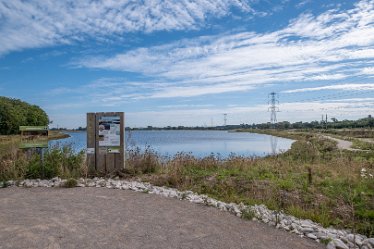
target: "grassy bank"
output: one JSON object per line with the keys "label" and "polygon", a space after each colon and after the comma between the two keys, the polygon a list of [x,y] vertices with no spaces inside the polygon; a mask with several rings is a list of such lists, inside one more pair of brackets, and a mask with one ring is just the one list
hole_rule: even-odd
{"label": "grassy bank", "polygon": [[[279,155],[262,158],[251,158],[232,155],[224,160],[215,154],[204,158],[196,158],[189,154],[179,153],[173,157],[163,158],[149,147],[143,152],[137,148],[130,149],[123,176],[138,178],[156,185],[173,187],[182,190],[191,190],[198,193],[207,195],[222,201],[250,204],[264,204],[275,210],[282,210],[297,217],[310,219],[320,223],[325,226],[333,226],[341,228],[349,228],[356,232],[372,237],[374,233],[374,169],[374,152],[359,152],[341,151],[336,148],[336,143],[328,139],[322,138],[318,135],[299,131],[262,131],[264,133],[291,138],[296,140],[289,151]],[[9,140],[9,144],[13,144],[14,148],[8,146],[8,152],[0,158],[0,180],[11,179],[33,178],[61,176],[67,178],[85,176],[87,172],[84,161],[84,153],[74,154],[70,147],[60,148],[52,148],[45,154],[45,167],[41,166],[38,155],[21,152],[16,148],[16,142]]]}
{"label": "grassy bank", "polygon": [[61,131],[58,131],[50,130],[48,135],[48,139],[51,140],[55,140],[62,139],[70,137],[69,135]]}
{"label": "grassy bank", "polygon": [[188,154],[179,154],[172,158],[161,158],[149,148],[144,154],[136,150],[131,151],[131,155],[127,162],[127,174],[139,177],[144,181],[148,181],[155,185],[175,187],[181,190],[191,190],[201,194],[206,194],[222,201],[250,204],[266,204],[270,209],[281,210],[301,218],[307,218],[320,223],[325,226],[334,226],[342,228],[349,228],[369,236],[374,236],[374,179],[370,175],[374,175],[374,152],[344,152],[337,150],[335,142],[302,132],[293,132],[285,134],[274,131],[271,132],[275,135],[297,139],[290,150],[283,154],[261,158],[248,158],[233,156],[223,160],[213,155],[202,159],[198,159]]}

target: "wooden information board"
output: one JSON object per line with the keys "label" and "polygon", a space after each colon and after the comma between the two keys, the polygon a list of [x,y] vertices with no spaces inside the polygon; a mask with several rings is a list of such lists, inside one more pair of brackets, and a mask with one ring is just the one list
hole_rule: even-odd
{"label": "wooden information board", "polygon": [[99,112],[97,113],[87,113],[87,159],[88,169],[90,174],[107,174],[122,170],[125,165],[124,155],[125,155],[124,149],[125,147],[124,130],[125,124],[123,112]]}
{"label": "wooden information board", "polygon": [[21,142],[19,146],[19,148],[23,149],[36,148],[48,148],[48,126],[20,126],[19,129],[21,133]]}

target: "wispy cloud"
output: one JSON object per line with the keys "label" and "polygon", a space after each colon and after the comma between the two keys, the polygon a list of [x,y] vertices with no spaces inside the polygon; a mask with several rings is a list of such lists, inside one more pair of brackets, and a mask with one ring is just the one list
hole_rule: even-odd
{"label": "wispy cloud", "polygon": [[112,56],[88,57],[78,61],[75,65],[85,67],[138,73],[160,83],[151,92],[147,92],[146,98],[187,97],[236,91],[247,91],[262,85],[289,82],[319,82],[335,80],[347,80],[354,76],[365,77],[372,75],[370,64],[374,63],[374,1],[367,1],[363,0],[356,4],[354,8],[346,11],[330,10],[317,16],[310,14],[303,14],[290,22],[288,26],[279,30],[267,33],[244,32],[232,34],[222,34],[218,36],[207,36],[170,43],[165,45],[146,48],[140,48]]}
{"label": "wispy cloud", "polygon": [[332,85],[317,87],[306,88],[296,89],[291,90],[283,91],[283,93],[293,93],[308,92],[326,90],[335,90],[350,91],[354,90],[357,91],[365,91],[369,90],[373,91],[374,89],[374,83],[370,83],[368,84],[342,84]]}
{"label": "wispy cloud", "polygon": [[41,1],[33,0],[29,1],[15,0],[10,1],[0,0],[0,55],[11,51],[48,46],[59,44],[68,44],[84,40],[88,37],[93,37],[97,40],[113,39],[130,32],[146,32],[197,29],[205,24],[206,19],[213,17],[221,17],[229,14],[232,7],[248,12],[253,12],[247,1],[227,0],[196,0],[166,1],[162,0],[148,1],[131,1],[127,0],[111,1],[106,0],[92,1],[87,0],[77,1],[68,0],[62,1],[45,0]]}
{"label": "wispy cloud", "polygon": [[[250,106],[240,106],[220,108],[216,107],[206,107],[192,108],[188,106],[183,107],[179,106],[178,110],[172,108],[165,110],[134,112],[130,112],[126,114],[133,123],[144,123],[144,119],[148,119],[146,123],[151,123],[157,126],[176,125],[184,125],[189,126],[196,125],[194,119],[202,122],[198,125],[210,125],[213,120],[213,125],[219,125],[223,123],[223,113],[228,113],[228,124],[255,123],[259,123],[269,119],[270,114],[266,111],[267,105],[260,105]],[[374,98],[354,98],[352,99],[341,100],[337,102],[333,100],[329,101],[297,102],[285,103],[280,106],[281,110],[278,114],[278,121],[282,121],[286,120],[290,122],[320,120],[320,113],[327,113],[339,119],[348,117],[353,118],[360,118],[372,112],[374,105]]]}

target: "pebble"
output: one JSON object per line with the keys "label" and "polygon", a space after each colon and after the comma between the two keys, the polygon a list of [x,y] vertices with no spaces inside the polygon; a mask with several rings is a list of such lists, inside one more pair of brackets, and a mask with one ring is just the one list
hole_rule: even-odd
{"label": "pebble", "polygon": [[[194,203],[206,205],[214,207],[220,210],[229,212],[241,218],[243,211],[250,210],[254,216],[251,220],[261,221],[277,228],[285,230],[298,235],[301,237],[306,237],[317,241],[331,239],[327,245],[327,249],[350,249],[354,248],[369,249],[374,249],[374,238],[367,238],[365,235],[355,234],[345,230],[339,230],[332,228],[324,228],[320,225],[309,220],[304,220],[285,214],[280,211],[274,211],[270,210],[264,205],[259,205],[247,206],[242,203],[238,204],[232,203],[227,203],[213,199],[205,195],[200,195],[190,191],[181,191],[171,188],[154,186],[148,183],[132,181],[121,180],[117,177],[113,179],[107,179],[96,177],[92,179],[85,179],[81,178],[77,180],[77,187],[103,187],[117,189],[129,190],[165,196],[182,200],[187,200]],[[38,179],[32,180],[28,179],[20,181],[11,181],[6,182],[8,186],[33,187],[61,187],[65,181],[58,177],[55,177],[49,180],[42,180]]]}

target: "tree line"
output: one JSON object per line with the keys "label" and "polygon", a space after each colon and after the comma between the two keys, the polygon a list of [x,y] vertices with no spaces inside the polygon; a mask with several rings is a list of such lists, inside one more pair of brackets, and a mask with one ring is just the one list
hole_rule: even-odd
{"label": "tree line", "polygon": [[369,114],[367,117],[356,120],[349,120],[345,119],[340,121],[335,118],[331,118],[330,121],[328,120],[319,121],[303,122],[302,121],[291,123],[287,121],[284,121],[273,124],[269,122],[265,123],[255,124],[249,125],[244,123],[242,128],[263,129],[269,129],[273,128],[280,129],[332,129],[355,128],[370,128],[370,129],[374,127],[374,118]]}
{"label": "tree line", "polygon": [[149,126],[145,128],[136,128],[126,127],[126,130],[225,130],[248,129],[311,129],[332,129],[355,128],[370,128],[370,129],[374,127],[374,118],[370,115],[367,117],[356,120],[349,120],[345,119],[340,121],[335,118],[331,118],[330,120],[304,122],[301,121],[292,123],[288,121],[284,121],[273,124],[269,122],[256,124],[240,124],[221,126],[197,126],[193,127],[181,126],[171,127],[173,126],[161,127],[157,127]]}
{"label": "tree line", "polygon": [[36,105],[32,105],[26,102],[16,99],[0,96],[0,135],[10,135],[19,133],[19,126],[45,126],[49,124],[49,120],[48,116],[45,111]]}

